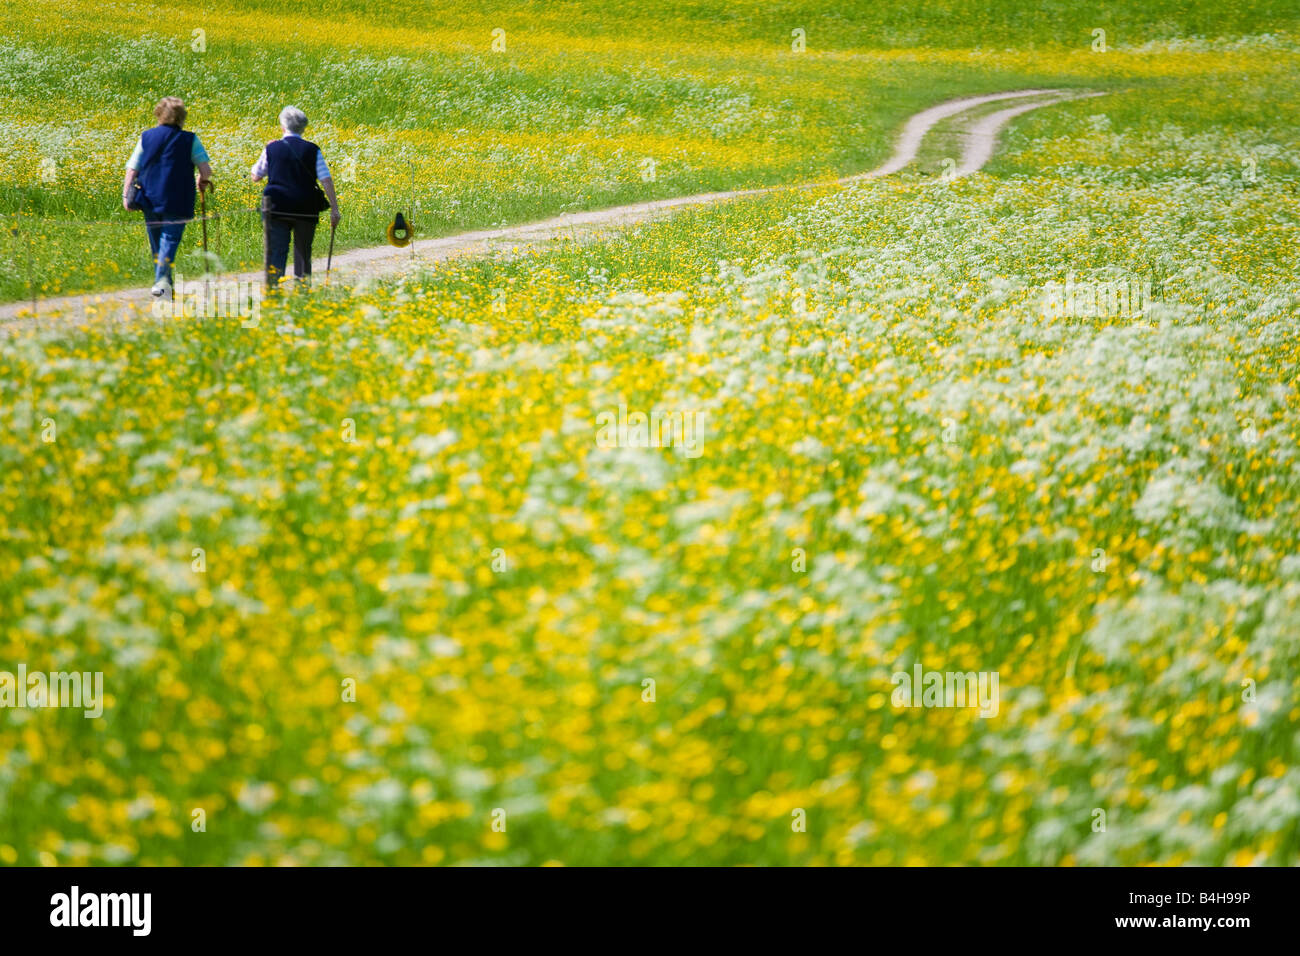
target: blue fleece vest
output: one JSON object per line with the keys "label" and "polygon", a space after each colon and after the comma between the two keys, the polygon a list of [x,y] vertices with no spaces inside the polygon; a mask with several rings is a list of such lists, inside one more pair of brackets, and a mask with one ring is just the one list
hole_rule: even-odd
{"label": "blue fleece vest", "polygon": [[141,139],[142,150],[137,179],[141,186],[142,200],[147,220],[184,220],[193,218],[196,194],[192,153],[195,134],[173,126],[161,125],[143,132]]}
{"label": "blue fleece vest", "polygon": [[267,184],[262,191],[270,211],[275,212],[312,215],[319,213],[315,191],[318,145],[296,136],[277,140],[267,144],[266,151],[268,164]]}

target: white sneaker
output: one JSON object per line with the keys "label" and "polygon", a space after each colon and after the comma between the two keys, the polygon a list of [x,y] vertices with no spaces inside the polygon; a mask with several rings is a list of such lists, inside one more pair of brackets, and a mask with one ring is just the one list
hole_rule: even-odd
{"label": "white sneaker", "polygon": [[165,296],[169,296],[171,291],[171,284],[170,280],[164,279],[156,283],[151,289],[151,295],[155,298],[159,298]]}

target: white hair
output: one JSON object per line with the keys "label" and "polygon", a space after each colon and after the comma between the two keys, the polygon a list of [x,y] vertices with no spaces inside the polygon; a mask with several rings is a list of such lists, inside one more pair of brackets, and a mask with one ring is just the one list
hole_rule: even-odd
{"label": "white hair", "polygon": [[308,124],[306,114],[295,106],[287,106],[279,113],[279,122],[282,128],[292,133],[301,134]]}

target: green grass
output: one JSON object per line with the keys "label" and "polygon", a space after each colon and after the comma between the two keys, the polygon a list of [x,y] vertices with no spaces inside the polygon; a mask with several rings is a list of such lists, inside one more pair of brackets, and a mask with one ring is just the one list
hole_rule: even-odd
{"label": "green grass", "polygon": [[[901,121],[921,108],[953,96],[1039,85],[1148,86],[1161,78],[1135,75],[1132,59],[1119,53],[1093,57],[1084,77],[1070,55],[1090,49],[1092,20],[1110,25],[1109,43],[1131,45],[1172,36],[1254,33],[1294,26],[1294,10],[1283,4],[1251,4],[1211,18],[1199,7],[1177,16],[1173,4],[1136,13],[1118,5],[1089,14],[1061,2],[1022,11],[1010,3],[974,16],[949,5],[904,12],[885,4],[863,4],[820,15],[802,8],[693,4],[653,16],[597,4],[473,6],[345,5],[315,8],[322,28],[300,37],[288,24],[305,15],[300,6],[242,2],[213,8],[121,7],[8,7],[8,38],[0,48],[0,213],[18,233],[0,232],[0,299],[11,300],[146,282],[148,253],[139,219],[118,206],[123,162],[158,97],[179,93],[191,106],[190,124],[209,148],[217,173],[221,260],[228,268],[256,268],[261,258],[260,229],[256,190],[243,182],[282,105],[301,104],[337,175],[345,210],[336,249],[382,244],[393,213],[404,210],[424,237],[626,202],[722,188],[807,180],[868,169],[884,156]],[[199,231],[189,228],[181,263],[194,272]],[[492,25],[507,27],[507,51],[490,52]],[[807,53],[790,52],[793,26],[809,31]],[[656,160],[656,181],[643,182],[640,163]],[[190,49],[194,29],[205,29],[206,51]],[[52,161],[53,182],[42,177],[41,161]]]}
{"label": "green grass", "polygon": [[[787,192],[700,209],[585,242],[444,263],[422,274],[285,298],[250,329],[234,318],[22,329],[0,346],[0,664],[103,671],[110,700],[101,721],[62,710],[0,711],[0,863],[317,864],[1296,864],[1300,859],[1300,789],[1294,728],[1300,717],[1300,569],[1295,241],[1300,232],[1296,51],[1256,38],[1241,49],[1153,50],[1113,65],[1051,53],[1060,76],[1115,91],[1025,115],[983,175],[937,184],[931,166],[952,148],[940,135],[914,171],[849,189]],[[616,405],[707,411],[704,454],[598,446],[594,417]],[[1002,680],[999,716],[893,706],[891,676],[918,660],[929,670],[996,671]],[[1069,275],[1154,281],[1160,302],[1143,316],[1052,317],[1042,310],[1044,287]],[[634,28],[569,18],[589,31],[625,38]],[[765,14],[731,23],[736,38],[765,30]],[[910,28],[923,34],[944,12],[928,7]]]}

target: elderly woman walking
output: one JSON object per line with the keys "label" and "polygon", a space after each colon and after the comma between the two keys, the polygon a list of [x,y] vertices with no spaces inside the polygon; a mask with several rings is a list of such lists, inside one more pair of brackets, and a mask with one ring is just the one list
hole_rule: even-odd
{"label": "elderly woman walking", "polygon": [[295,280],[301,284],[309,281],[311,270],[311,250],[320,212],[329,207],[331,226],[336,228],[341,216],[330,171],[318,146],[302,137],[308,122],[306,115],[298,108],[290,106],[282,110],[279,117],[283,137],[268,144],[251,170],[251,179],[255,182],[265,178],[267,183],[263,190],[263,208],[265,264],[267,289],[275,289],[285,273],[290,239],[293,243]]}
{"label": "elderly woman walking", "polygon": [[210,189],[212,174],[208,155],[194,133],[183,129],[187,114],[183,101],[176,97],[164,97],[153,110],[158,126],[143,132],[127,164],[122,200],[125,210],[143,210],[151,252],[156,266],[152,296],[159,297],[170,293],[173,263],[187,222],[193,218],[196,193],[194,171],[199,173],[198,190]]}

